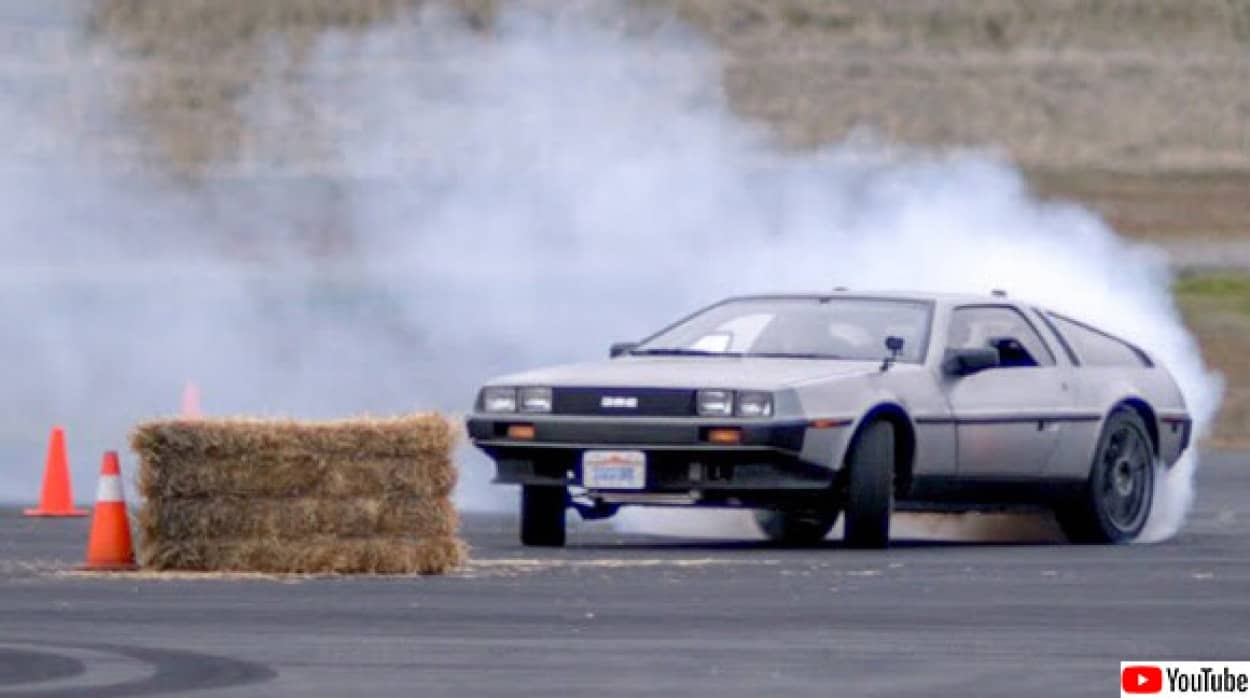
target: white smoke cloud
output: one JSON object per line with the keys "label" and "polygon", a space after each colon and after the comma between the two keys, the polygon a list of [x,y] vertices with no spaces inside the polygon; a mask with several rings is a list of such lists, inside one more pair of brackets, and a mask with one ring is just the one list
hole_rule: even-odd
{"label": "white smoke cloud", "polygon": [[[221,184],[184,185],[153,178],[91,179],[90,214],[70,218],[55,202],[66,175],[3,190],[12,205],[0,221],[8,299],[0,304],[0,322],[25,331],[0,349],[11,372],[6,439],[37,458],[41,429],[62,421],[93,450],[120,442],[126,425],[141,417],[174,411],[185,379],[199,380],[207,413],[261,412],[312,416],[435,408],[465,410],[481,380],[499,372],[604,355],[611,340],[636,338],[695,307],[732,293],[832,288],[980,291],[997,288],[1090,321],[1148,347],[1177,375],[1202,433],[1219,403],[1219,383],[1205,368],[1171,301],[1167,260],[1153,249],[1126,242],[1082,207],[1038,201],[1013,165],[991,151],[927,152],[858,138],[811,152],[785,152],[762,127],[733,114],[721,89],[717,52],[677,22],[662,22],[644,32],[622,31],[613,18],[506,11],[489,37],[470,33],[434,13],[363,35],[328,33],[302,78],[316,112],[356,116],[355,125],[325,131],[333,153],[333,184],[249,192]],[[459,499],[467,508],[510,508],[514,492],[490,487],[486,460],[466,450]],[[1191,455],[1162,488],[1151,535],[1162,538],[1184,518],[1194,461]],[[293,107],[277,92],[256,93],[242,107],[253,124],[281,124]],[[327,225],[350,232],[348,242],[329,255],[309,252],[306,232]],[[37,489],[37,464],[0,485],[0,497],[25,500]],[[80,457],[73,468],[81,483],[95,468]],[[224,239],[247,240],[245,255]],[[348,71],[366,57],[368,72]]]}

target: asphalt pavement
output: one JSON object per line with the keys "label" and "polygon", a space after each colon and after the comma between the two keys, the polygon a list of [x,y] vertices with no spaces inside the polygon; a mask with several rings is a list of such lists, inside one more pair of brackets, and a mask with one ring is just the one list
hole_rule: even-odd
{"label": "asphalt pavement", "polygon": [[572,529],[569,548],[553,551],[519,548],[513,517],[470,515],[464,521],[475,562],[462,573],[439,578],[232,578],[141,573],[106,577],[72,572],[86,541],[86,520],[30,520],[13,510],[0,512],[0,698],[19,696],[334,696],[714,695],[719,696],[1116,695],[1122,659],[1250,659],[1250,452],[1206,453],[1199,475],[1197,507],[1181,534],[1164,544],[1081,548],[1058,544],[980,544],[903,540],[887,551],[851,551],[833,543],[817,549],[781,550],[753,542],[714,542],[622,534],[602,524]]}

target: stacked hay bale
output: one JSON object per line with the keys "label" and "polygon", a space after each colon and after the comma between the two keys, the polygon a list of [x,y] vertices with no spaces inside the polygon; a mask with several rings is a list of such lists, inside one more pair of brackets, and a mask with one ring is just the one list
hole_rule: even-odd
{"label": "stacked hay bale", "polygon": [[466,549],[456,534],[459,519],[449,498],[457,477],[451,456],[456,435],[446,420],[434,414],[388,419],[363,419],[315,423],[286,421],[177,419],[140,424],[131,435],[131,444],[141,460],[137,486],[145,501],[139,515],[139,555],[142,566],[159,570],[369,573],[443,573],[462,564]]}

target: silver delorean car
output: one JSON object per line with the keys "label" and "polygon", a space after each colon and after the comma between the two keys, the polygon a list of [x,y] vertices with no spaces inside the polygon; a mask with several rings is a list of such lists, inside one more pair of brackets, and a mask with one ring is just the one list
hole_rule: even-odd
{"label": "silver delorean car", "polygon": [[1173,465],[1190,443],[1191,421],[1176,381],[1147,351],[1073,318],[1009,299],[1000,291],[988,296],[895,293],[861,294],[842,292],[743,296],[716,302],[642,341],[614,344],[608,360],[536,370],[494,379],[482,388],[467,423],[472,441],[495,461],[498,482],[522,487],[520,535],[523,545],[563,546],[566,510],[572,506],[585,518],[604,518],[629,505],[754,508],[761,531],[772,541],[793,546],[822,541],[842,514],[847,546],[886,547],[892,510],[959,511],[1049,507],[1073,543],[1121,543],[1136,538],[1149,515],[1157,470]]}

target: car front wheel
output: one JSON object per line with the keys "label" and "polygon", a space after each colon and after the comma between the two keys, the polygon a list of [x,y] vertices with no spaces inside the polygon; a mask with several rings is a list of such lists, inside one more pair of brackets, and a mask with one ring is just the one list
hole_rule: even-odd
{"label": "car front wheel", "polygon": [[521,505],[520,537],[523,545],[529,546],[562,547],[566,541],[565,512],[568,502],[567,490],[563,487],[526,485],[522,487]]}
{"label": "car front wheel", "polygon": [[888,545],[890,516],[893,503],[894,449],[893,425],[885,421],[876,421],[866,426],[857,437],[847,462],[847,495],[844,540],[849,547],[862,548],[884,548]]}
{"label": "car front wheel", "polygon": [[1109,415],[1102,431],[1089,477],[1079,497],[1074,501],[1056,510],[1056,518],[1071,542],[1089,544],[1130,542],[1141,532],[1148,518],[1152,504],[1156,463],[1155,455],[1144,422],[1133,409],[1121,408]]}

